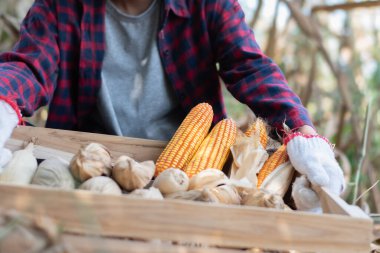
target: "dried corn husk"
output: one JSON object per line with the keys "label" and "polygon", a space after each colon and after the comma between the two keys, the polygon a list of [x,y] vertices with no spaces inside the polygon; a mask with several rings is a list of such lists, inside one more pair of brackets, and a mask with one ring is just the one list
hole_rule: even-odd
{"label": "dried corn husk", "polygon": [[203,189],[202,193],[201,200],[205,202],[211,202],[215,203],[232,204],[239,205],[241,201],[241,197],[236,189],[233,185],[223,185],[217,187],[211,188],[207,188]]}
{"label": "dried corn husk", "polygon": [[155,171],[155,166],[153,161],[146,161],[140,163],[131,158],[127,156],[120,156],[115,163],[114,167],[112,171],[112,178],[124,189],[128,191],[132,191],[132,190],[144,188],[150,182],[154,175]]}
{"label": "dried corn husk", "polygon": [[45,160],[39,165],[37,170],[33,178],[31,183],[37,185],[47,186],[52,187],[66,189],[74,189],[76,185],[75,179],[73,177],[70,172],[69,163],[70,162],[58,157],[52,157]]}
{"label": "dried corn husk", "polygon": [[281,196],[276,194],[273,194],[267,191],[260,189],[252,189],[246,193],[242,198],[242,202],[241,200],[242,205],[253,206],[271,208],[279,209],[283,210],[287,208]]}
{"label": "dried corn husk", "polygon": [[91,191],[93,192],[105,194],[119,195],[123,194],[120,188],[115,181],[108,177],[102,176],[97,176],[99,177],[95,177],[91,178],[83,183],[83,184],[79,186],[79,189]]}
{"label": "dried corn husk", "polygon": [[189,184],[189,179],[186,173],[182,170],[173,168],[169,168],[160,173],[154,181],[152,186],[158,188],[163,195],[174,193],[180,191],[187,191]]}
{"label": "dried corn husk", "polygon": [[188,190],[201,190],[205,188],[214,188],[218,186],[219,185],[229,184],[229,180],[227,176],[221,171],[218,169],[206,169],[193,176],[190,180],[189,186]]}
{"label": "dried corn husk", "polygon": [[186,191],[176,192],[171,194],[165,195],[165,198],[170,199],[176,199],[189,200],[198,201],[202,201],[202,190],[189,190],[191,191]]}
{"label": "dried corn husk", "polygon": [[285,195],[292,181],[295,170],[289,160],[288,162],[284,163],[279,166],[272,172],[266,177],[261,185],[260,189],[263,189],[274,194],[280,195],[282,198]]}
{"label": "dried corn husk", "polygon": [[30,183],[36,170],[38,165],[35,157],[33,154],[34,144],[31,140],[24,149],[20,150],[14,152],[13,156],[9,163],[5,166],[4,171],[0,175],[0,182],[3,183],[21,185],[26,185]]}
{"label": "dried corn husk", "polygon": [[161,193],[158,188],[153,187],[148,188],[150,189],[137,189],[131,192],[128,196],[140,198],[149,199],[156,199],[160,200],[164,199]]}
{"label": "dried corn husk", "polygon": [[112,167],[112,162],[110,153],[108,149],[104,146],[100,144],[96,143],[91,143],[81,148],[78,152],[72,159],[70,165],[70,169],[75,179],[81,182],[83,182],[93,177],[105,175],[108,176],[110,175],[110,171]]}
{"label": "dried corn husk", "polygon": [[235,143],[232,147],[231,150],[233,158],[233,161],[230,174],[230,179],[238,181],[247,178],[248,181],[251,182],[252,187],[256,187],[257,183],[257,177],[256,175],[261,168],[268,157],[266,150],[265,151],[260,142],[260,138],[253,133],[250,137],[243,135],[238,136]]}
{"label": "dried corn husk", "polygon": [[69,251],[67,245],[62,244],[60,239],[59,228],[52,220],[47,217],[39,216],[30,218],[23,215],[14,210],[0,210],[0,230],[2,231],[0,239],[0,252],[9,253],[33,253],[37,252],[42,253],[46,253],[51,252],[58,253],[73,252]]}

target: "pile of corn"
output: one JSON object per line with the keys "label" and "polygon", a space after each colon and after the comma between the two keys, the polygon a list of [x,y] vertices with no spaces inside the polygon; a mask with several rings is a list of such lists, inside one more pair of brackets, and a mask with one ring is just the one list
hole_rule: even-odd
{"label": "pile of corn", "polygon": [[[236,181],[232,176],[228,177],[222,171],[227,159],[234,147],[241,142],[235,122],[230,119],[224,119],[211,128],[213,117],[212,107],[206,103],[200,103],[191,110],[155,163],[151,161],[138,162],[129,157],[124,155],[114,159],[106,147],[98,143],[91,143],[81,148],[74,156],[71,161],[53,157],[39,164],[33,154],[33,142],[29,143],[25,149],[17,151],[13,154],[13,158],[0,174],[0,183],[15,184],[21,185],[32,184],[69,190],[77,189],[92,191],[105,194],[128,194],[132,196],[160,199],[166,198],[179,199],[187,199],[228,204],[240,204],[283,208],[282,196],[274,196],[278,193],[278,187],[273,190],[273,175],[285,169],[278,169],[288,161],[285,145],[280,146],[267,160],[260,163],[249,173],[255,175],[250,177],[240,172],[240,179],[246,176],[252,181],[253,185],[248,186]],[[260,153],[267,155],[258,158],[268,157],[265,150],[271,141],[267,133],[267,125],[260,119],[252,124],[244,135],[243,142],[251,142],[264,152]],[[281,177],[275,176],[276,186]],[[280,187],[282,191],[288,187]],[[235,152],[233,155],[242,155]]]}
{"label": "pile of corn", "polygon": [[[211,106],[206,103],[201,103],[192,109],[185,119],[156,162],[156,171],[155,175],[158,176],[166,170],[174,168],[184,171],[190,180],[190,186],[194,177],[209,178],[207,179],[201,179],[209,182],[212,177],[218,178],[216,170],[222,170],[233,146],[237,140],[238,132],[236,125],[231,119],[225,119],[216,124],[210,131],[213,115]],[[293,169],[285,165],[289,164],[285,145],[279,145],[277,148],[261,166],[254,168],[257,179],[253,182],[256,189],[252,190],[245,186],[243,191],[240,184],[236,185],[227,179],[220,184],[208,184],[207,187],[199,187],[198,190],[205,190],[205,188],[220,193],[221,189],[220,186],[224,186],[223,193],[229,197],[214,202],[242,204],[256,201],[246,200],[253,196],[262,200],[266,198],[272,198],[272,195],[282,195],[274,197],[279,200],[284,195],[293,174],[286,172]],[[257,119],[247,130],[244,136],[251,142],[259,142],[265,153],[269,142],[274,143],[269,137],[267,131],[268,126],[263,120]],[[169,197],[180,198],[199,200],[199,196],[194,192],[182,193],[178,193]],[[284,180],[284,176],[287,177],[284,184],[288,184],[284,187],[272,186],[278,184],[279,181]],[[278,204],[261,204],[258,206],[265,206],[274,207]],[[285,175],[282,171],[278,173],[279,169],[285,171]],[[226,190],[226,186],[234,189],[230,189]],[[280,175],[274,176],[275,172]],[[190,191],[195,189],[190,187]],[[261,194],[256,194],[258,190]],[[208,171],[202,174],[203,171]]]}
{"label": "pile of corn", "polygon": [[[237,127],[233,120],[227,119],[221,121],[209,132],[213,117],[212,107],[206,103],[201,103],[192,109],[185,119],[156,162],[156,176],[168,168],[177,168],[183,170],[190,178],[201,171],[209,168],[222,169],[228,157],[230,149],[235,142],[237,134]],[[281,165],[287,162],[288,158],[285,145],[281,145],[266,161],[261,169],[259,170],[257,182],[257,186],[259,189],[265,178]],[[268,127],[263,120],[257,119],[245,132],[246,137],[250,137],[254,134],[258,133],[259,140],[263,148],[266,149],[269,139],[267,129]]]}

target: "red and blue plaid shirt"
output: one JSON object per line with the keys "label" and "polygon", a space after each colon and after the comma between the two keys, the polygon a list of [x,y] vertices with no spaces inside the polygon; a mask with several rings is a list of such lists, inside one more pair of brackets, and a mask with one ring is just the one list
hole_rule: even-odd
{"label": "red and blue plaid shirt", "polygon": [[[244,21],[244,14],[237,0],[163,0],[160,25],[157,37],[159,51],[168,80],[173,87],[185,113],[200,102],[207,102],[211,104],[215,113],[214,123],[226,116],[219,77],[222,78],[228,90],[241,102],[248,105],[257,115],[262,117],[275,127],[281,128],[284,120],[291,129],[306,125],[312,125],[306,110],[301,104],[300,99],[291,91],[279,67],[262,53],[255,40],[253,33]],[[23,114],[27,117],[40,107],[49,103],[49,114],[46,127],[77,130],[84,128],[87,116],[95,109],[98,91],[101,84],[101,70],[105,47],[105,0],[36,0],[21,25],[20,38],[12,51],[0,54],[0,98],[15,101]]]}

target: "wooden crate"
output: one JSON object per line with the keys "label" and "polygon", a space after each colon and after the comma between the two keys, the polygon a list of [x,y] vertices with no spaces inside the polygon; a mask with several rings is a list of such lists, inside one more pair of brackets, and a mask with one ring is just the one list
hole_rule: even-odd
{"label": "wooden crate", "polygon": [[[12,208],[29,215],[48,215],[62,225],[64,232],[64,239],[80,252],[196,252],[237,253],[253,247],[278,250],[296,250],[304,252],[329,252],[340,253],[369,252],[372,235],[372,222],[358,207],[349,205],[340,198],[329,193],[324,188],[319,191],[322,200],[325,214],[319,215],[301,212],[289,212],[253,207],[224,205],[174,200],[156,200],[134,199],[127,196],[109,196],[80,191],[67,191],[31,186],[24,187],[0,185],[0,206],[4,208]],[[114,157],[125,154],[139,160],[156,159],[166,143],[157,141],[40,128],[20,127],[15,130],[11,140],[5,145],[12,150],[19,150],[24,141],[32,137],[38,137],[35,153],[38,158],[46,158],[50,156],[72,157],[81,145],[91,142],[100,142],[109,148]],[[198,248],[172,245],[165,243],[149,243],[142,240],[160,239],[164,241],[194,242],[212,246],[214,248]],[[128,238],[142,239],[140,241],[126,239]]]}

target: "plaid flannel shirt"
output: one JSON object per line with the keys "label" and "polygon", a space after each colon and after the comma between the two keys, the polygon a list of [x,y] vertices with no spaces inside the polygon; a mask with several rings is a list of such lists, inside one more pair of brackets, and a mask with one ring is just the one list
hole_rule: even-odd
{"label": "plaid flannel shirt", "polygon": [[[244,20],[244,14],[237,0],[163,0],[159,30],[156,35],[159,51],[168,80],[174,89],[185,114],[199,102],[207,102],[211,104],[215,113],[214,123],[226,116],[219,77],[222,78],[228,90],[241,102],[247,105],[257,114],[279,129],[284,121],[292,128],[312,124],[306,110],[296,95],[289,87],[279,67],[263,54],[256,42],[253,33]],[[0,98],[18,107],[24,116],[30,116],[35,110],[44,105],[49,104],[49,113],[46,127],[79,130],[85,126],[87,116],[94,110],[101,81],[101,70],[105,47],[105,0],[36,0],[23,21],[21,27],[19,40],[12,51],[0,54]]]}

